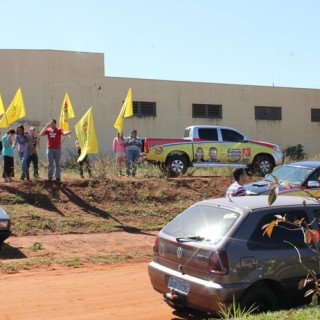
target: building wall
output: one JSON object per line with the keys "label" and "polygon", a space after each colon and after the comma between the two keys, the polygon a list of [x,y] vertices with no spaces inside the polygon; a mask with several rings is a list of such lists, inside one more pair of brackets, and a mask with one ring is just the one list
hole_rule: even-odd
{"label": "building wall", "polygon": [[[143,101],[156,102],[157,116],[141,118],[133,117],[124,120],[124,132],[127,136],[133,128],[137,129],[139,137],[182,137],[185,126],[200,124],[223,125],[237,128],[254,139],[276,143],[283,148],[301,143],[310,155],[319,154],[319,143],[317,138],[320,132],[320,123],[311,122],[311,108],[320,108],[320,90],[312,89],[287,88],[173,81],[105,77],[104,64],[104,55],[100,53],[86,53],[44,50],[0,50],[0,90],[6,109],[18,88],[22,88],[27,116],[11,126],[15,128],[20,122],[27,128],[32,125],[39,131],[52,118],[59,120],[61,106],[66,90],[69,94],[76,116],[70,123],[71,129],[87,110],[92,105],[100,152],[99,156],[112,156],[112,141],[117,132],[113,126],[129,88],[132,87],[133,101]],[[206,119],[192,118],[192,103],[209,104],[222,104],[223,119]],[[255,106],[273,106],[282,107],[282,121],[267,121],[255,120]],[[74,146],[75,136],[63,140],[64,158],[67,159],[76,154]],[[42,137],[41,142],[40,157],[45,159],[45,150],[46,138]],[[0,129],[3,134],[8,129]]]}

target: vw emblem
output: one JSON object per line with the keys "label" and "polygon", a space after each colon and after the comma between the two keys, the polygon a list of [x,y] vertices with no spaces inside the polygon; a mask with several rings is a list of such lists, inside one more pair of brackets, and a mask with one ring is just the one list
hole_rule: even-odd
{"label": "vw emblem", "polygon": [[183,255],[183,249],[180,247],[178,247],[177,252],[178,253],[176,253],[178,258],[181,259]]}

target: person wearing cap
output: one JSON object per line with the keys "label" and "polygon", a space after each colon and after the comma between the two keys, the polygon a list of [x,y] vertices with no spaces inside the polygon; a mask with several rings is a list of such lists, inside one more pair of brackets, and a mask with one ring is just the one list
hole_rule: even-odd
{"label": "person wearing cap", "polygon": [[229,187],[226,192],[226,197],[231,197],[244,196],[246,195],[246,191],[243,185],[248,182],[249,178],[248,171],[244,168],[237,168],[233,170],[233,176],[235,181]]}

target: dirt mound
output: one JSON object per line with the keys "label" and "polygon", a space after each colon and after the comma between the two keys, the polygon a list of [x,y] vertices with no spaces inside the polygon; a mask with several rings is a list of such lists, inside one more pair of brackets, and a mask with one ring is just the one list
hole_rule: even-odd
{"label": "dirt mound", "polygon": [[150,258],[155,234],[169,221],[182,211],[192,204],[203,199],[224,196],[226,188],[231,182],[230,178],[212,177],[186,177],[175,179],[159,179],[129,178],[122,177],[103,181],[93,180],[70,180],[60,184],[43,180],[35,180],[22,182],[4,183],[0,185],[1,193],[0,205],[4,208],[11,217],[13,234],[5,243],[1,254],[2,264],[11,264],[10,268],[4,266],[1,271],[14,272],[20,269],[47,268],[58,265],[80,266],[92,263],[120,263],[124,261],[144,261]]}

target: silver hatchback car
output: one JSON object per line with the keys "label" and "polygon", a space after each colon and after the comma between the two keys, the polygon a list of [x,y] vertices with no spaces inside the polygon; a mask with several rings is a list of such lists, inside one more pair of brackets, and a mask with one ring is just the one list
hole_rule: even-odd
{"label": "silver hatchback car", "polygon": [[273,204],[269,207],[267,195],[257,197],[244,197],[224,198],[202,201],[188,208],[169,223],[159,233],[155,241],[153,260],[148,266],[148,270],[152,286],[157,291],[162,294],[166,302],[175,309],[190,308],[207,312],[211,314],[218,314],[222,306],[226,307],[232,303],[234,299],[243,307],[249,307],[255,304],[259,311],[275,310],[305,303],[304,290],[298,290],[298,284],[300,280],[306,277],[306,272],[299,262],[296,250],[287,242],[291,242],[298,248],[303,262],[308,268],[319,272],[318,261],[316,253],[305,245],[302,231],[289,225],[285,229],[274,228],[271,238],[263,234],[263,226],[275,219],[275,215],[286,215],[286,219],[291,222],[301,219],[311,224],[312,228],[319,231],[320,213],[320,204],[310,199],[291,196],[279,196]]}

